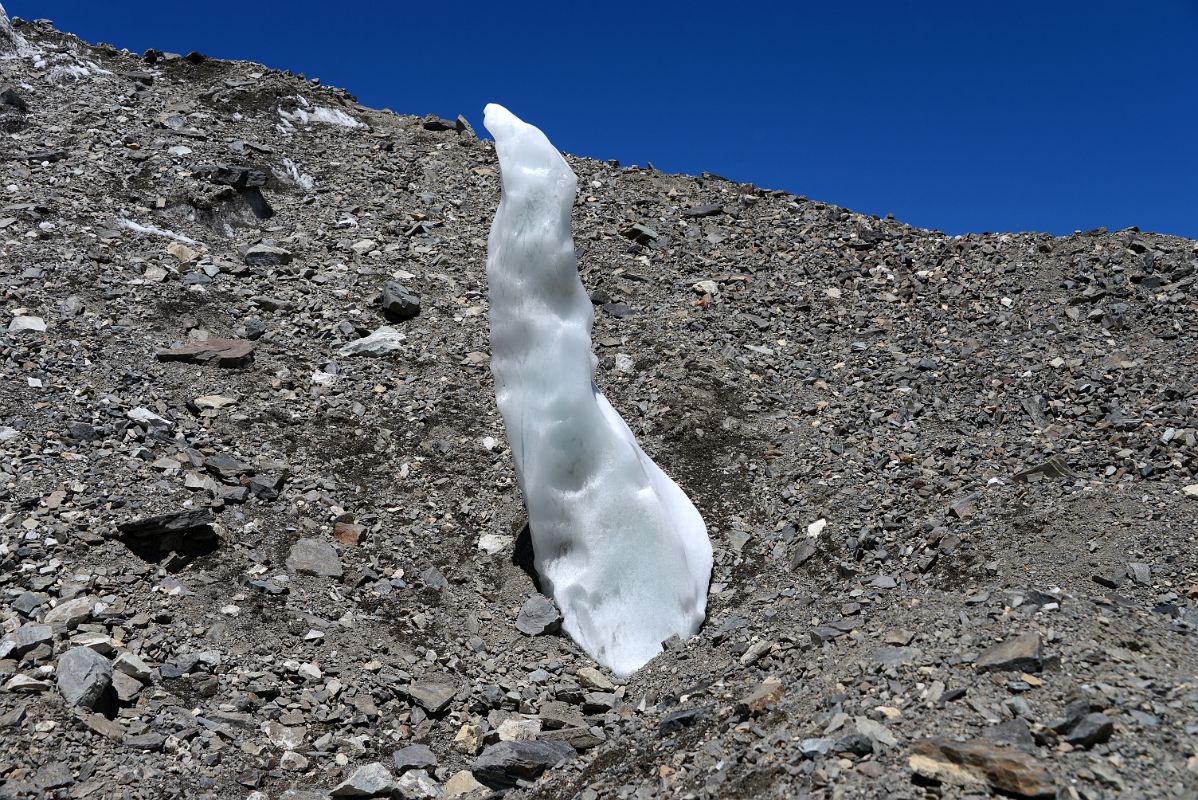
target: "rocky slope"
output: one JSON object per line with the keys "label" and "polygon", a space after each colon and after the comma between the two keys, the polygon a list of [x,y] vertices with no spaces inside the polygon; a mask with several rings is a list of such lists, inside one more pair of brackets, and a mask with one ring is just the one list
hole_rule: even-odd
{"label": "rocky slope", "polygon": [[730,181],[569,158],[582,187],[573,216],[584,281],[594,295],[600,384],[653,457],[684,486],[708,520],[717,557],[707,625],[624,682],[614,681],[553,630],[553,611],[537,600],[521,506],[488,375],[485,237],[499,195],[495,151],[464,123],[364,109],[346,92],[250,63],[92,46],[36,22],[0,34],[0,278],[6,315],[0,334],[0,795],[7,797],[487,797],[975,797],[993,792],[1074,798],[1195,796],[1198,779],[1198,244],[1137,231],[949,236]]}

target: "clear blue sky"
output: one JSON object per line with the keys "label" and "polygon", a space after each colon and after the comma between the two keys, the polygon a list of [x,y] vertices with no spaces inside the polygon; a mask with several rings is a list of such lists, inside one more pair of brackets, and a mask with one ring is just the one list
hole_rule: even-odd
{"label": "clear blue sky", "polygon": [[689,173],[710,172],[949,232],[1039,230],[1062,234],[1078,229],[1129,226],[1198,238],[1198,0],[986,2],[725,2],[477,3],[464,0],[293,2],[205,0],[201,2],[6,0],[10,15],[52,18],[60,29],[141,52],[146,47],[248,59],[305,73],[350,90],[366,104],[411,114],[466,115],[481,133],[482,105],[496,100],[540,127],[566,152]]}

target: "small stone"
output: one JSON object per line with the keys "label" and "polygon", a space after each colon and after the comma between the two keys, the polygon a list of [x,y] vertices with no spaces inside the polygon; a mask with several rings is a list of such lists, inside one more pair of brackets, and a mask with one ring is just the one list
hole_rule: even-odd
{"label": "small stone", "polygon": [[530,596],[523,605],[517,617],[516,624],[517,629],[529,636],[547,635],[556,633],[560,630],[561,620],[561,615],[553,601],[544,595],[538,593]]}
{"label": "small stone", "polygon": [[244,260],[247,265],[265,267],[286,265],[290,263],[293,257],[291,252],[282,248],[265,244],[258,244],[246,249],[244,256]]}
{"label": "small stone", "polygon": [[978,741],[962,743],[939,738],[920,740],[913,745],[909,763],[911,769],[925,778],[963,786],[988,786],[994,789],[1024,797],[1038,797],[1052,795],[1055,790],[1049,774],[1038,759],[1019,750]]}
{"label": "small stone", "polygon": [[35,623],[26,623],[12,633],[0,639],[0,658],[19,657],[38,646],[53,642],[54,637],[51,625]]}
{"label": "small stone", "polygon": [[113,661],[113,669],[144,683],[151,681],[153,673],[141,658],[129,652],[123,652]]}
{"label": "small stone", "polygon": [[975,664],[976,671],[980,673],[991,671],[1013,671],[1036,672],[1043,667],[1043,658],[1041,640],[1039,633],[1029,633],[1017,636],[986,649],[978,658]]}
{"label": "small stone", "polygon": [[310,760],[301,754],[292,750],[283,753],[280,759],[280,766],[284,769],[296,772],[301,772],[307,770],[310,765]]}
{"label": "small stone", "polygon": [[253,360],[254,346],[251,341],[243,339],[210,339],[203,341],[189,343],[176,348],[156,351],[156,357],[162,362],[181,361],[202,364],[213,362],[222,367],[238,367],[247,365]]}
{"label": "small stone", "polygon": [[461,726],[454,738],[453,743],[454,749],[472,756],[477,754],[481,748],[483,739],[483,732],[479,726],[466,723]]}
{"label": "small stone", "polygon": [[150,732],[142,734],[130,736],[126,736],[123,740],[124,744],[132,749],[155,752],[161,751],[165,743],[165,738],[162,734]]}
{"label": "small stone", "polygon": [[164,514],[120,524],[117,530],[126,535],[140,537],[158,536],[173,533],[189,533],[210,527],[215,521],[215,515],[211,509],[196,510]]}
{"label": "small stone", "polygon": [[396,771],[402,773],[412,769],[422,769],[435,768],[438,764],[436,756],[428,746],[421,744],[414,744],[394,751],[393,756]]}
{"label": "small stone", "polygon": [[403,774],[396,782],[396,790],[400,797],[410,800],[419,800],[423,798],[442,798],[442,788],[425,770],[412,770]]}
{"label": "small stone", "polygon": [[74,647],[60,657],[57,666],[57,682],[59,690],[69,705],[93,708],[110,685],[112,676],[112,665],[106,658],[93,650],[85,647]]}
{"label": "small stone", "polygon": [[785,691],[782,683],[775,677],[771,676],[767,678],[740,699],[737,704],[737,711],[742,717],[760,713],[774,706],[781,700]]}
{"label": "small stone", "polygon": [[213,394],[197,397],[193,401],[196,407],[202,410],[218,410],[229,407],[236,404],[236,398]]}
{"label": "small stone", "polygon": [[409,697],[426,711],[431,714],[437,714],[444,710],[456,694],[456,688],[448,685],[428,683],[413,683],[406,687],[406,692]]}
{"label": "small stone", "polygon": [[597,669],[593,667],[584,667],[577,670],[577,678],[584,689],[596,689],[601,691],[610,692],[614,691],[615,687],[609,678]]}
{"label": "small stone", "polygon": [[399,320],[409,319],[419,314],[421,307],[421,301],[419,295],[411,291],[399,282],[392,281],[385,284],[382,296],[382,307],[386,313]]}
{"label": "small stone", "polygon": [[829,752],[835,743],[834,740],[826,738],[810,738],[802,740],[799,744],[799,751],[802,756],[809,759],[824,755]]}
{"label": "small stone", "polygon": [[366,531],[366,527],[362,525],[350,522],[337,522],[334,527],[333,536],[336,541],[342,544],[350,546],[359,546],[365,536]]}
{"label": "small stone", "polygon": [[332,790],[331,797],[369,797],[391,793],[395,788],[395,781],[389,770],[382,764],[378,762],[373,762],[355,770],[350,777]]}
{"label": "small stone", "polygon": [[1133,562],[1128,565],[1128,572],[1134,582],[1141,586],[1152,586],[1151,568],[1148,564],[1141,562]]}
{"label": "small stone", "polygon": [[336,550],[331,543],[319,540],[303,538],[294,543],[286,560],[286,567],[293,572],[324,577],[340,577],[343,573],[343,568]]}
{"label": "small stone", "polygon": [[1109,741],[1113,733],[1114,727],[1112,720],[1106,715],[1099,712],[1086,714],[1070,727],[1063,737],[1065,741],[1074,746],[1086,748]]}
{"label": "small stone", "polygon": [[14,334],[42,333],[46,331],[46,324],[42,318],[30,316],[18,316],[12,319],[8,327],[8,332]]}
{"label": "small stone", "polygon": [[541,732],[542,726],[542,720],[535,718],[522,719],[516,718],[509,718],[500,723],[496,730],[500,741],[526,741],[535,740]]}
{"label": "small stone", "polygon": [[514,541],[513,536],[502,534],[489,534],[483,534],[479,537],[478,548],[490,555],[494,555],[512,548]]}
{"label": "small stone", "polygon": [[546,729],[555,729],[577,727],[586,727],[587,723],[585,717],[571,706],[561,701],[545,701],[538,710],[538,715]]}
{"label": "small stone", "polygon": [[443,797],[447,800],[456,800],[460,798],[467,800],[489,794],[490,790],[476,779],[470,771],[461,770],[449,778],[443,786]]}
{"label": "small stone", "polygon": [[356,355],[383,356],[402,349],[405,338],[404,334],[389,326],[382,326],[368,336],[349,342],[340,348],[339,353],[344,356]]}

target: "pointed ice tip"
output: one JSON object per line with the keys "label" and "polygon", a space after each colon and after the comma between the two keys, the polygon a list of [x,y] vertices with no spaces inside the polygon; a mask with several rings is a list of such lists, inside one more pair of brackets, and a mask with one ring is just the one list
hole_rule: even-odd
{"label": "pointed ice tip", "polygon": [[508,132],[522,121],[500,104],[490,103],[484,107],[484,125],[489,132],[498,139],[502,133]]}

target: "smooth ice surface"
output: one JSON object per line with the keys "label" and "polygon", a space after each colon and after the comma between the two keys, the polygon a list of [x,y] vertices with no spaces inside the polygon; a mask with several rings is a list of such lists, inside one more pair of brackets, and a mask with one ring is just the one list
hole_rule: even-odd
{"label": "smooth ice surface", "polygon": [[596,360],[591,351],[592,306],[578,275],[569,221],[578,180],[542,131],[523,122],[502,107],[491,103],[485,110],[485,126],[495,138],[502,172],[502,198],[489,236],[487,268],[490,297],[492,360],[497,396],[527,506],[538,574],[563,613],[563,629],[593,657],[620,675],[628,675],[662,650],[661,642],[673,635],[692,636],[703,620],[713,555],[703,519],[682,490],[640,449],[627,425],[592,383]]}

